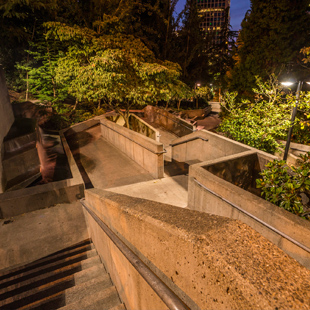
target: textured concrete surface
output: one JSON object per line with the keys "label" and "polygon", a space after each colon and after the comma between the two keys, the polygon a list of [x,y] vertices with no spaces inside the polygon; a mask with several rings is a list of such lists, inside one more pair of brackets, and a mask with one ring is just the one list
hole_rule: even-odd
{"label": "textured concrete surface", "polygon": [[134,184],[115,188],[109,188],[109,192],[110,191],[117,193],[123,194],[134,197],[142,198],[150,200],[168,204],[179,207],[183,208],[187,207],[187,201],[188,195],[187,191],[188,181],[188,177],[184,175],[180,175],[169,178],[160,179],[144,182]]}
{"label": "textured concrete surface", "polygon": [[5,180],[2,174],[3,174],[2,167],[2,156],[3,152],[2,151],[3,145],[2,145],[4,137],[6,136],[12,125],[14,121],[14,117],[12,108],[10,102],[9,96],[6,84],[4,73],[2,68],[0,65],[0,192],[1,194],[4,190],[5,184]]}
{"label": "textured concrete surface", "polygon": [[164,173],[164,165],[163,144],[134,131],[114,123],[106,119],[101,119],[101,134],[103,138],[117,148],[126,155],[146,170],[155,178],[162,178]]}
{"label": "textured concrete surface", "polygon": [[[204,162],[191,166],[189,172],[189,184],[188,207],[194,210],[223,216],[240,220],[256,230],[303,265],[310,269],[310,253],[295,244],[279,234],[269,229],[254,219],[246,215],[230,204],[226,202],[228,201],[237,206],[300,243],[309,249],[310,247],[310,225],[309,221],[303,219],[267,201],[245,189],[241,188],[242,185],[249,186],[245,182],[250,181],[254,170],[251,166],[251,161],[262,168],[268,161],[273,159],[272,155],[264,156],[253,151],[249,151],[244,153],[233,155],[218,159]],[[224,198],[226,201],[222,200],[210,192],[211,191]],[[209,191],[200,186],[196,181],[200,182],[204,186],[209,189]],[[242,184],[241,179],[245,178]]]}
{"label": "textured concrete surface", "polygon": [[[155,273],[170,287],[186,300],[191,309],[198,309],[195,304],[201,309],[310,309],[310,271],[295,261],[253,229],[239,221],[186,209],[179,208],[142,199],[130,197],[96,189],[86,190],[86,200],[99,217],[126,242]],[[91,223],[92,237],[97,249],[107,260],[113,281],[118,287],[120,294],[128,294],[127,298],[130,302],[128,309],[157,309],[152,307],[152,295],[144,296],[144,290],[143,281],[139,280],[117,250],[111,245],[106,245],[101,238],[100,231],[95,223]],[[109,255],[104,253],[109,246],[111,250]],[[119,278],[114,281],[113,277]]]}
{"label": "textured concrete surface", "polygon": [[111,144],[101,137],[100,127],[96,126],[85,131],[69,135],[67,139],[70,146],[87,188],[95,187],[103,189],[108,188],[121,186],[152,180],[154,179],[151,174]]}
{"label": "textured concrete surface", "polygon": [[71,204],[60,204],[47,209],[39,210],[29,213],[20,215],[4,220],[0,220],[0,270],[11,267],[28,263],[80,242],[88,238],[88,233],[82,208],[80,202],[76,202]]}

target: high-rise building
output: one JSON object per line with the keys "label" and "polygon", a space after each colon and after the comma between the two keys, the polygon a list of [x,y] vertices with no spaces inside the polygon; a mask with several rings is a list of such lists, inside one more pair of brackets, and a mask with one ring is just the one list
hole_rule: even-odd
{"label": "high-rise building", "polygon": [[223,30],[228,30],[223,28],[228,26],[230,19],[229,9],[230,7],[230,0],[197,0],[198,9],[200,14],[203,16],[203,20],[200,25],[200,28],[205,32],[206,36],[211,37],[214,44],[219,44],[222,40],[226,40],[228,38],[223,38]]}

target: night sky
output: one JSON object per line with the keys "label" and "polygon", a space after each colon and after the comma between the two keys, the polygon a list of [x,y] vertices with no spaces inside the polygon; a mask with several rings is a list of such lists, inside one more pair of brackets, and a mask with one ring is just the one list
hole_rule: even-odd
{"label": "night sky", "polygon": [[[231,0],[231,8],[230,12],[231,14],[231,18],[230,23],[232,27],[232,30],[237,31],[240,29],[240,25],[245,15],[246,11],[250,9],[250,0]],[[179,0],[179,1],[176,7],[176,11],[179,13],[184,7],[186,0]]]}

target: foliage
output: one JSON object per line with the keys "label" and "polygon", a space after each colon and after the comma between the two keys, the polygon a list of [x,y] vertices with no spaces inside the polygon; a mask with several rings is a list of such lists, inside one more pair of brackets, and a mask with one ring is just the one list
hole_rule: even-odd
{"label": "foliage", "polygon": [[304,155],[300,155],[300,159],[297,166],[289,168],[284,160],[275,160],[267,164],[265,169],[259,174],[263,177],[256,180],[257,188],[260,188],[265,199],[293,213],[304,217],[310,221],[310,204],[305,202],[306,198],[303,203],[302,194],[310,198],[310,151],[308,153]]}
{"label": "foliage", "polygon": [[283,69],[283,65],[300,63],[301,58],[300,49],[308,45],[310,24],[309,5],[309,0],[294,1],[288,0],[273,0],[269,1],[251,0],[251,9],[246,15],[242,23],[242,28],[240,32],[240,38],[239,42],[243,42],[238,47],[238,52],[239,62],[235,67],[232,73],[232,80],[231,89],[241,91],[251,91],[255,83],[255,76],[259,76],[264,79],[267,79],[269,74],[274,73],[278,75]]}
{"label": "foliage", "polygon": [[237,92],[224,94],[224,102],[221,106],[226,110],[226,114],[218,130],[223,132],[229,137],[237,141],[270,153],[274,153],[279,147],[278,139],[286,139],[287,131],[290,126],[290,122],[291,102],[283,101],[280,86],[277,82],[273,74],[268,83],[263,83],[261,78],[257,78],[257,88],[253,89],[257,100],[253,103],[244,100],[240,103],[236,101]]}
{"label": "foliage", "polygon": [[29,85],[29,89],[30,93],[44,103],[50,103],[55,104],[65,100],[68,96],[68,91],[66,87],[59,87],[56,82],[55,78],[58,61],[62,54],[61,47],[53,41],[41,40],[39,42],[29,44],[32,49],[27,51],[31,56],[31,61],[25,64],[20,63],[16,64],[18,69],[27,72],[28,76],[27,81]]}
{"label": "foliage", "polygon": [[[306,144],[310,145],[310,92],[301,92],[300,97],[296,119],[293,129],[292,140],[297,143]],[[287,96],[289,101],[293,104],[295,102],[295,98],[290,95],[288,96]]]}
{"label": "foliage", "polygon": [[179,80],[180,69],[177,64],[167,61],[161,61],[155,58],[154,54],[138,39],[130,35],[120,33],[108,34],[103,33],[99,34],[95,31],[88,28],[76,26],[72,27],[61,23],[47,23],[48,30],[45,37],[66,43],[68,47],[63,56],[58,59],[55,71],[55,80],[57,84],[68,88],[68,92],[80,102],[86,101],[91,102],[101,102],[122,114],[121,108],[126,108],[125,119],[128,119],[128,110],[134,104],[144,105],[157,100],[163,100],[168,101],[172,98],[178,97],[188,90],[187,86]]}
{"label": "foliage", "polygon": [[203,99],[204,101],[208,101],[212,99],[214,95],[213,89],[207,86],[200,86],[202,87],[197,87],[194,92],[194,95],[196,98]]}

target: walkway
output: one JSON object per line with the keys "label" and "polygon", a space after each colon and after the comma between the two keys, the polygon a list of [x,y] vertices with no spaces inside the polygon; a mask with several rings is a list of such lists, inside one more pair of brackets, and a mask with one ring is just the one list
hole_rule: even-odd
{"label": "walkway", "polygon": [[[187,206],[187,187],[188,177],[184,174],[184,170],[169,166],[167,167],[164,179],[155,179],[143,168],[127,156],[101,137],[100,127],[96,126],[83,132],[71,134],[67,139],[84,180],[86,188],[93,188],[108,189],[114,192],[121,193],[127,195],[151,200],[169,204],[183,208]],[[175,135],[162,131],[162,136],[166,138],[166,147],[170,144],[171,138],[176,139]]]}

